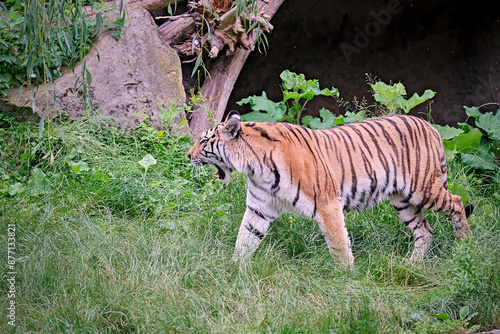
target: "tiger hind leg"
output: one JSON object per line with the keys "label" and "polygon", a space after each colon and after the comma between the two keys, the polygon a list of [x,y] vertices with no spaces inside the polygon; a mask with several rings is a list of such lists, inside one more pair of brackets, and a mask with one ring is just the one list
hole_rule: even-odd
{"label": "tiger hind leg", "polygon": [[441,192],[442,196],[432,202],[432,205],[426,205],[426,208],[442,213],[452,220],[453,224],[453,229],[456,239],[460,240],[467,236],[471,236],[472,234],[467,218],[472,212],[474,208],[474,205],[469,205],[464,208],[461,196],[451,194],[446,188],[445,191]]}
{"label": "tiger hind leg", "polygon": [[[438,194],[439,195],[429,201],[425,207],[427,209],[434,210],[444,214],[453,221],[453,228],[456,239],[461,240],[464,236],[468,236],[472,235],[467,219],[474,209],[474,205],[469,204],[464,208],[461,196],[451,194],[448,190],[447,184],[447,166],[444,152],[443,150],[440,159],[440,169],[441,173],[440,178],[433,181],[433,193]],[[439,194],[443,194],[440,197]]]}
{"label": "tiger hind leg", "polygon": [[400,219],[404,222],[405,226],[411,231],[414,237],[414,249],[410,259],[413,260],[422,260],[429,249],[433,235],[433,230],[427,221],[421,207],[418,207],[410,203],[401,195],[394,195],[388,198],[396,210]]}

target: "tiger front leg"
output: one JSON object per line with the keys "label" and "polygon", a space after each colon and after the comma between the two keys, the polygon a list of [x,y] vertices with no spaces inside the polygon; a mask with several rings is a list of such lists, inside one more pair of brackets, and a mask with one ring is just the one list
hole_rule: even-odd
{"label": "tiger front leg", "polygon": [[248,205],[241,224],[237,238],[233,259],[236,261],[242,259],[249,259],[261,242],[268,230],[271,224],[280,214],[268,208],[260,209],[255,207],[254,205]]}
{"label": "tiger front leg", "polygon": [[316,219],[324,236],[331,254],[343,265],[347,267],[349,266],[353,266],[354,258],[352,253],[351,244],[347,229],[345,224],[343,210],[343,205],[341,199],[337,199],[317,211]]}

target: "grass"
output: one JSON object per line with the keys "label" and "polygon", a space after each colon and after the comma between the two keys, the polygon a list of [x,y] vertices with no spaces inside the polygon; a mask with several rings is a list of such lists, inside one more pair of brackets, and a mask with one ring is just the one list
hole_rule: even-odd
{"label": "grass", "polygon": [[[454,241],[451,224],[440,214],[427,213],[436,234],[430,252],[423,263],[407,262],[413,240],[388,203],[383,203],[372,210],[347,214],[346,219],[354,247],[355,267],[352,271],[339,268],[331,258],[316,223],[286,214],[274,224],[250,263],[236,264],[231,259],[237,232],[245,207],[245,178],[239,174],[230,184],[223,186],[213,179],[211,169],[199,170],[192,167],[185,155],[191,143],[187,138],[172,138],[145,125],[136,132],[123,134],[106,121],[89,120],[60,125],[65,142],[56,128],[50,128],[38,139],[37,124],[4,123],[0,131],[0,216],[2,224],[0,290],[1,332],[78,333],[262,333],[447,333],[451,330],[463,334],[474,325],[484,329],[500,326],[500,192],[498,184],[489,184],[484,178],[456,165],[451,166],[450,178],[466,186],[477,208],[469,222],[475,235],[461,243]],[[16,227],[16,319],[14,328],[6,322],[8,302],[7,230],[10,223]],[[158,160],[146,173],[138,162],[148,153]],[[85,162],[89,168],[76,174],[70,168],[71,162]],[[450,318],[448,323],[431,316],[445,312]]]}

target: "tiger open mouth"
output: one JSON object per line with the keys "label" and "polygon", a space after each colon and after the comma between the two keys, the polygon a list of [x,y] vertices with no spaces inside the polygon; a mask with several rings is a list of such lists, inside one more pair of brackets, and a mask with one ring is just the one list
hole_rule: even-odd
{"label": "tiger open mouth", "polygon": [[221,182],[226,183],[230,181],[231,179],[231,170],[217,165],[213,165],[217,168],[217,172],[214,176],[215,178],[220,180]]}
{"label": "tiger open mouth", "polygon": [[226,183],[230,181],[231,179],[231,175],[232,169],[228,168],[224,166],[220,166],[210,161],[204,161],[200,159],[199,161],[193,161],[194,164],[199,166],[208,165],[212,165],[216,167],[217,171],[214,176],[215,179],[219,179],[221,182]]}
{"label": "tiger open mouth", "polygon": [[226,175],[226,174],[220,167],[216,166],[217,170],[217,173],[213,176],[217,179],[224,179]]}

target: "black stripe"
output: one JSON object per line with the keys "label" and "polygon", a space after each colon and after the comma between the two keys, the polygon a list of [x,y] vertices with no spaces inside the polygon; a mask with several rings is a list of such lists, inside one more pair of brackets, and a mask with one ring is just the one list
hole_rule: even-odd
{"label": "black stripe", "polygon": [[395,210],[399,212],[404,210],[410,207],[409,203],[408,205],[401,207],[400,207],[393,205],[395,209]]}
{"label": "black stripe", "polygon": [[247,227],[247,230],[253,234],[261,240],[264,238],[264,234],[259,231],[251,224],[250,223]]}
{"label": "black stripe", "polygon": [[265,130],[259,127],[254,127],[254,130],[258,131],[260,133],[261,137],[263,137],[271,141],[278,142],[280,142],[281,141],[274,138],[271,138]]}
{"label": "black stripe", "polygon": [[252,186],[266,193],[269,193],[269,190],[265,188],[259,184],[255,182],[252,178],[248,178],[249,182],[253,185]]}
{"label": "black stripe", "polygon": [[243,136],[241,136],[241,139],[251,151],[257,158],[260,163],[259,155],[253,150],[252,146],[246,139],[245,140]]}
{"label": "black stripe", "polygon": [[410,124],[408,123],[407,119],[409,118],[408,116],[396,115],[394,116],[398,118],[401,120],[402,120],[405,125],[407,129],[407,133],[410,135],[410,139],[413,147],[415,146],[415,142],[414,141],[412,128]]}
{"label": "black stripe", "polygon": [[267,216],[259,210],[255,208],[248,206],[246,207],[258,216],[263,219],[267,221],[270,219],[265,217]]}
{"label": "black stripe", "polygon": [[[348,138],[351,145],[353,149],[353,152],[356,152],[356,148],[352,138],[349,133],[350,128],[346,127],[340,127],[336,130],[346,136]],[[346,143],[347,146],[347,143],[344,138],[344,140]]]}
{"label": "black stripe", "polygon": [[[384,136],[389,144],[392,148],[395,148],[396,146],[390,135],[385,129],[385,121],[383,120],[380,122],[376,120],[374,123],[375,124],[380,128]],[[384,123],[382,124],[379,123]]]}
{"label": "black stripe", "polygon": [[407,226],[413,222],[417,219],[417,216],[414,216],[413,218],[408,221],[404,221],[405,226]]}
{"label": "black stripe", "polygon": [[[298,131],[302,138],[304,139],[305,143],[307,146],[312,155],[314,166],[315,164],[316,180],[316,185],[319,185],[320,183],[319,177],[318,158],[313,150],[309,144],[308,141],[303,134],[302,131]],[[307,128],[301,127],[298,129],[303,130],[307,130]],[[309,131],[305,131],[311,138],[312,139],[311,135],[307,132]]]}
{"label": "black stripe", "polygon": [[295,206],[299,199],[300,195],[300,180],[298,183],[298,187],[296,195],[294,200],[292,204],[294,205],[292,206]]}
{"label": "black stripe", "polygon": [[254,193],[253,192],[251,189],[248,189],[249,194],[254,198],[261,202],[265,202],[265,200],[261,198]]}
{"label": "black stripe", "polygon": [[275,162],[272,157],[272,152],[271,150],[269,159],[272,165],[272,171],[275,177],[275,181],[271,189],[273,189],[276,191],[277,191],[279,186],[280,180],[280,174],[277,167]]}
{"label": "black stripe", "polygon": [[294,128],[293,130],[293,128],[290,124],[286,123],[284,123],[284,126],[294,135],[301,145],[303,145],[302,142],[297,134],[296,133]]}
{"label": "black stripe", "polygon": [[352,130],[358,135],[359,139],[363,145],[365,147],[366,151],[364,151],[360,148],[361,151],[365,156],[367,152],[371,159],[373,159],[373,156],[370,148],[365,140],[365,139],[362,132],[358,129],[353,127]]}
{"label": "black stripe", "polygon": [[[335,150],[337,157],[338,162],[341,168],[340,187],[340,191],[339,196],[342,197],[343,195],[345,179],[345,172],[344,165],[342,160],[342,156],[340,154],[340,150]],[[340,142],[340,138],[338,134],[333,132],[334,135],[336,136],[337,142]]]}
{"label": "black stripe", "polygon": [[316,215],[317,209],[317,196],[316,189],[314,189],[314,205],[313,216],[312,215],[313,219]]}

